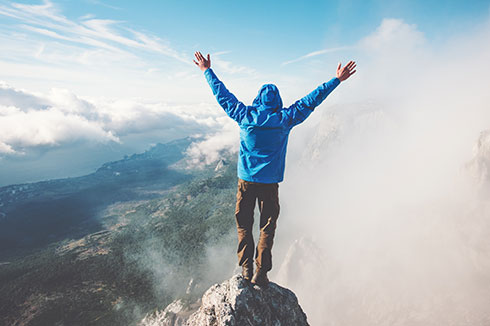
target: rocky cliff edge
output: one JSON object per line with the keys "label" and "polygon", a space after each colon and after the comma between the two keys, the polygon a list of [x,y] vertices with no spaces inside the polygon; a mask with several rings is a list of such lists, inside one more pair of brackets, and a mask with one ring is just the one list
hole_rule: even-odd
{"label": "rocky cliff edge", "polygon": [[186,306],[180,300],[176,300],[163,311],[154,313],[145,317],[139,325],[144,326],[274,326],[299,326],[308,325],[306,316],[299,304],[296,295],[290,290],[282,287],[272,282],[267,286],[261,287],[252,285],[240,275],[236,275],[221,284],[214,285],[207,290],[198,304]]}

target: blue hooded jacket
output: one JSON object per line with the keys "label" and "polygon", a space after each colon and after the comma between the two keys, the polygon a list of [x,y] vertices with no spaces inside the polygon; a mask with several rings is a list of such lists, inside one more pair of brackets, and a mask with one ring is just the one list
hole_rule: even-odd
{"label": "blue hooded jacket", "polygon": [[237,122],[240,128],[240,147],[238,163],[238,177],[246,181],[262,183],[277,183],[283,181],[285,166],[285,161],[288,138],[291,129],[306,119],[313,111],[340,83],[339,78],[334,78],[318,87],[312,92],[285,109],[277,87],[272,84],[264,84],[250,107],[237,100],[217,77],[211,68],[205,70],[204,74],[219,104],[229,116]]}

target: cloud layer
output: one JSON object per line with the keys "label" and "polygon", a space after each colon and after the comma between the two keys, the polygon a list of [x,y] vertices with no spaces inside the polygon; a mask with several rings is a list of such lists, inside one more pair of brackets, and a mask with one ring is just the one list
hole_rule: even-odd
{"label": "cloud layer", "polygon": [[[384,19],[376,30],[359,41],[355,51],[359,67],[357,75],[340,86],[310,118],[291,133],[285,182],[280,185],[281,215],[275,241],[273,280],[294,289],[312,324],[334,325],[487,325],[490,321],[488,306],[490,290],[487,280],[490,270],[490,247],[488,162],[490,158],[488,149],[490,64],[485,63],[490,55],[490,46],[481,40],[490,39],[490,21],[450,37],[438,44],[430,44],[416,26],[397,19]],[[193,152],[205,155],[208,163],[218,158],[220,150],[236,151],[232,144],[224,141],[225,135],[234,136],[231,126],[227,131],[208,136],[207,141],[194,145]]]}
{"label": "cloud layer", "polygon": [[[117,100],[99,99],[82,99],[68,90],[58,89],[52,89],[48,94],[36,94],[21,90],[2,84],[0,88],[0,155],[21,155],[35,148],[50,148],[68,146],[82,142],[120,142],[123,136],[134,134],[150,135],[154,130],[174,130],[178,134],[187,134],[200,133],[221,130],[223,113],[215,107],[206,104],[188,105],[170,105],[166,103],[145,101],[140,99],[121,99]],[[148,143],[157,141],[148,136]]]}
{"label": "cloud layer", "polygon": [[486,173],[488,131],[490,118],[489,103],[490,67],[485,61],[490,55],[490,46],[480,41],[490,37],[490,23],[474,26],[473,30],[450,36],[440,45],[429,44],[420,29],[401,20],[385,19],[375,31],[361,40],[358,45],[358,74],[331,94],[341,101],[332,106],[330,100],[313,115],[307,125],[299,126],[291,136],[285,183],[281,185],[282,213],[275,256],[279,265],[275,270],[277,281],[290,286],[297,294],[312,324],[325,325],[486,325],[490,320],[486,304],[490,297],[490,288],[485,276],[490,272],[489,227],[488,203],[482,194],[489,194]]}

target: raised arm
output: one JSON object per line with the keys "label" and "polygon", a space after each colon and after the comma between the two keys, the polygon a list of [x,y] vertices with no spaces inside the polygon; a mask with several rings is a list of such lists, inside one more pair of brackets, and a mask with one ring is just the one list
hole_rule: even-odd
{"label": "raised arm", "polygon": [[292,127],[304,121],[313,111],[317,106],[321,104],[330,93],[343,81],[347,79],[356,72],[355,68],[357,63],[351,61],[345,66],[342,68],[340,62],[337,68],[336,76],[329,81],[322,84],[313,91],[293,104],[288,108],[284,109],[284,112],[287,116],[290,126]]}
{"label": "raised arm", "polygon": [[207,59],[199,52],[195,53],[196,60],[193,60],[196,65],[203,71],[206,79],[212,90],[212,91],[221,107],[222,107],[227,114],[231,118],[239,123],[242,119],[246,112],[246,105],[239,101],[225,86],[217,77],[211,68],[211,63],[209,54],[207,55]]}

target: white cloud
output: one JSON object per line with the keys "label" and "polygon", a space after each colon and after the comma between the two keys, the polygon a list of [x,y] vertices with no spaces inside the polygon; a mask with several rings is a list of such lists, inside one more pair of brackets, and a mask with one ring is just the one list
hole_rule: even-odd
{"label": "white cloud", "polygon": [[45,96],[34,95],[25,91],[14,89],[3,83],[0,92],[7,95],[0,100],[0,142],[3,146],[2,154],[23,154],[26,149],[34,147],[55,147],[65,143],[71,143],[79,141],[95,141],[102,142],[113,141],[118,142],[119,140],[111,130],[106,130],[93,105],[79,98],[65,90],[54,90]]}
{"label": "white cloud", "polygon": [[14,154],[15,152],[11,146],[6,144],[2,142],[0,142],[0,155],[3,154]]}
{"label": "white cloud", "polygon": [[286,65],[297,62],[301,61],[320,55],[324,54],[352,49],[354,48],[346,46],[344,47],[328,48],[311,52],[298,58],[283,62],[282,65]]}
{"label": "white cloud", "polygon": [[[45,110],[39,111],[30,110],[26,111],[17,110],[13,112],[7,108],[1,107],[0,111],[2,115],[0,119],[0,127],[2,131],[2,142],[7,144],[12,148],[23,148],[38,146],[58,146],[62,142],[73,142],[81,140],[98,141],[118,141],[118,138],[113,135],[111,131],[104,130],[102,125],[93,121],[88,120],[79,115],[73,114],[67,114],[62,110],[55,108],[50,108]],[[8,115],[3,115],[5,111],[10,111]]]}
{"label": "white cloud", "polygon": [[184,105],[173,105],[161,102],[153,102],[141,99],[106,99],[100,98],[84,99],[65,89],[53,89],[47,93],[34,94],[27,91],[13,88],[3,83],[0,88],[0,136],[0,152],[4,155],[16,155],[25,153],[34,148],[49,148],[72,145],[79,142],[120,142],[120,137],[133,134],[151,135],[151,133],[163,129],[173,131],[177,134],[192,134],[220,130],[224,113],[210,104]]}
{"label": "white cloud", "polygon": [[[341,85],[307,121],[291,133],[285,181],[281,186],[282,223],[280,236],[275,244],[275,256],[279,265],[294,240],[302,236],[315,240],[315,251],[322,252],[323,257],[314,257],[307,247],[300,253],[309,264],[285,264],[282,269],[294,276],[277,280],[295,291],[312,324],[330,323],[337,325],[441,325],[445,324],[476,325],[490,318],[487,306],[490,286],[482,277],[490,272],[488,186],[488,132],[478,134],[490,126],[489,102],[490,67],[487,63],[490,52],[489,43],[480,41],[490,39],[490,24],[484,24],[432,44],[426,41],[423,33],[414,26],[401,20],[385,19],[378,28],[358,43],[358,73]],[[465,170],[468,165],[477,179],[470,179]],[[465,164],[472,159],[471,149],[477,141],[477,150],[470,164]],[[324,282],[320,282],[308,275],[322,275]],[[487,187],[482,197],[480,187]]]}
{"label": "white cloud", "polygon": [[231,52],[229,51],[221,51],[213,54],[211,59],[212,65],[216,67],[221,71],[227,74],[239,74],[256,75],[257,73],[255,69],[245,66],[233,64],[232,62],[224,60],[220,57]]}
{"label": "white cloud", "polygon": [[192,144],[187,151],[187,155],[190,163],[194,166],[203,166],[217,161],[223,157],[225,153],[237,153],[239,144],[239,129],[237,124],[227,116],[224,116],[216,119],[218,130],[205,135],[205,139]]}
{"label": "white cloud", "polygon": [[289,60],[282,63],[283,66],[302,61],[328,53],[347,51],[360,51],[374,50],[378,51],[387,50],[393,51],[391,50],[403,51],[408,49],[413,50],[414,46],[422,46],[426,41],[423,33],[418,30],[416,25],[406,23],[402,20],[399,19],[385,18],[375,32],[368,35],[355,45],[351,46],[341,46],[314,51],[306,54],[295,59]]}
{"label": "white cloud", "polygon": [[475,179],[485,197],[487,196],[490,191],[490,130],[485,130],[481,132],[479,137],[473,149],[473,158],[467,163],[466,167],[471,176]]}
{"label": "white cloud", "polygon": [[28,108],[41,109],[51,104],[51,103],[48,99],[40,97],[34,94],[18,89],[11,87],[5,82],[0,82],[0,105],[5,106],[18,106],[19,108],[28,109]]}
{"label": "white cloud", "polygon": [[363,39],[359,44],[366,49],[375,50],[385,50],[389,49],[391,51],[395,50],[400,51],[409,50],[413,50],[418,46],[422,46],[426,41],[424,34],[418,30],[416,24],[408,24],[402,20],[398,19],[383,19],[380,26],[372,33]]}

